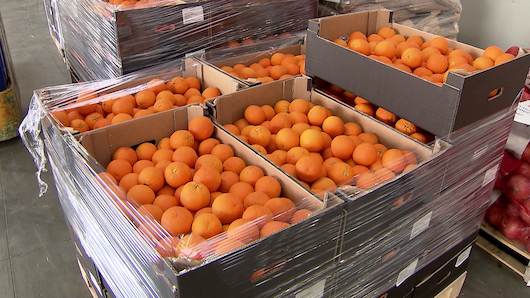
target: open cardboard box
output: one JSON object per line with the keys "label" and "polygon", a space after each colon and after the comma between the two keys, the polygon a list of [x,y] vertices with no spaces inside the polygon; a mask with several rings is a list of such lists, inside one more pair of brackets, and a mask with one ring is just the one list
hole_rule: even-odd
{"label": "open cardboard box", "polygon": [[220,71],[243,84],[252,85],[257,85],[262,83],[254,79],[250,79],[246,80],[236,77],[221,70],[221,66],[228,66],[232,67],[237,64],[243,64],[249,66],[254,63],[256,63],[263,58],[270,58],[273,54],[278,53],[298,55],[305,54],[305,44],[299,44],[295,45],[291,45],[272,49],[265,51],[260,51],[253,53],[228,58],[219,60],[220,59],[208,59],[208,56],[198,57],[196,58],[203,64],[212,67]]}
{"label": "open cardboard box", "polygon": [[441,160],[437,157],[450,148],[448,144],[439,140],[430,148],[380,122],[375,119],[355,110],[341,102],[337,101],[318,91],[312,89],[311,80],[306,77],[296,77],[249,88],[226,96],[222,96],[206,102],[211,108],[216,122],[222,125],[232,123],[243,117],[245,109],[250,105],[273,105],[281,99],[291,101],[298,98],[302,98],[315,104],[322,105],[331,110],[332,114],[342,118],[344,122],[354,121],[362,127],[363,131],[375,133],[379,137],[379,142],[390,148],[396,148],[413,152],[418,160],[418,166],[403,174],[399,174],[393,179],[381,185],[375,186],[365,190],[361,190],[355,187],[339,188],[338,193],[347,198],[347,218],[344,243],[362,232],[355,229],[364,224],[364,229],[369,230],[382,221],[389,223],[397,218],[409,216],[439,192],[443,179],[444,171],[432,170],[433,165],[437,164],[444,168],[445,160]]}
{"label": "open cardboard box", "polygon": [[[393,23],[391,11],[380,10],[341,15],[309,20],[306,48],[306,70],[308,75],[319,77],[388,110],[401,117],[438,136],[445,136],[461,128],[507,107],[511,106],[523,86],[530,63],[530,53],[497,66],[465,76],[450,71],[445,84],[441,87],[423,79],[390,66],[332,42],[332,40],[348,35],[355,31],[361,31],[367,35],[375,33],[382,27],[391,27],[405,37],[419,34],[425,41],[433,39],[435,35]],[[450,48],[463,49],[475,57],[482,56],[483,50],[452,40],[448,40]],[[500,94],[488,99],[489,92],[501,88]]]}
{"label": "open cardboard box", "polygon": [[[282,186],[282,196],[292,199],[298,207],[313,210],[311,216],[304,220],[274,234],[257,240],[221,256],[212,252],[211,247],[204,245],[199,253],[206,257],[200,262],[183,258],[166,258],[166,277],[176,286],[181,297],[225,295],[243,293],[253,297],[267,291],[276,292],[284,284],[305,275],[306,271],[319,266],[333,266],[340,242],[343,215],[342,202],[338,197],[331,195],[323,201],[314,196],[311,192],[296,183],[287,175],[232,136],[222,127],[215,125],[213,137],[232,147],[236,155],[246,161],[247,165],[255,165],[261,168],[266,175],[276,178]],[[187,129],[189,121],[197,116],[204,115],[206,111],[201,105],[193,105],[148,116],[85,133],[79,139],[85,150],[105,167],[116,149],[123,146],[133,146],[148,141],[158,141],[179,129]],[[212,244],[226,238],[224,233],[207,240]],[[205,276],[211,276],[208,287],[204,287],[203,281]],[[157,223],[151,222],[154,231],[161,230]],[[255,280],[250,279],[257,272],[263,275]]]}
{"label": "open cardboard box", "polygon": [[[186,78],[191,76],[195,77],[200,81],[202,90],[209,87],[215,87],[219,89],[222,94],[229,94],[249,86],[243,82],[235,79],[229,76],[224,72],[211,66],[199,63],[193,57],[184,59],[136,72],[119,78],[78,84],[72,84],[42,89],[34,92],[40,101],[52,111],[57,108],[73,108],[95,103],[116,97],[116,95],[131,94],[144,90],[147,86],[147,83],[153,79],[159,79],[165,82],[179,76]],[[86,89],[93,90],[100,95],[105,93],[106,95],[91,101],[76,103],[78,93]],[[60,127],[63,126],[55,119],[52,117],[54,123]],[[78,133],[71,128],[71,133]]]}

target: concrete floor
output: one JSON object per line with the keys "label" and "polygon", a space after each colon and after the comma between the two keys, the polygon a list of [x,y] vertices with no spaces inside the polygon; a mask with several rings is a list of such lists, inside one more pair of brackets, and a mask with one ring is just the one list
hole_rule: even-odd
{"label": "concrete floor", "polygon": [[[17,138],[0,143],[0,298],[21,297],[25,298],[40,297],[91,297],[81,277],[75,258],[75,252],[53,184],[53,180],[50,172],[44,173],[44,180],[50,184],[49,191],[39,199],[35,174],[36,168],[20,139]],[[58,51],[48,34],[48,30],[41,0],[0,0],[0,11],[2,15],[15,70],[17,82],[21,91],[21,103],[25,115],[33,89],[68,83],[70,79],[69,75]],[[522,278],[500,263],[476,246],[472,251],[468,277],[460,297],[476,298],[530,297],[530,289],[526,288]]]}

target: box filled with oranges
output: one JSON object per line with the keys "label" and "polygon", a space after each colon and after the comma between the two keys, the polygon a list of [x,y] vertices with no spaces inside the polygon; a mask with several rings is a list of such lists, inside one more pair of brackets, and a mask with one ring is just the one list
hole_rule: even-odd
{"label": "box filled with oranges", "polygon": [[191,58],[187,58],[164,64],[140,71],[112,80],[84,83],[75,85],[52,87],[37,91],[44,104],[50,107],[51,114],[55,117],[58,125],[66,128],[73,133],[80,133],[125,121],[158,113],[162,111],[199,102],[203,102],[207,99],[220,95],[235,92],[239,89],[249,86],[210,66],[202,64]]}
{"label": "box filled with oranges", "polygon": [[[319,266],[328,267],[333,265],[341,237],[341,223],[343,218],[342,201],[329,193],[325,200],[319,199],[309,190],[296,183],[287,175],[239,141],[204,115],[205,109],[197,104],[88,132],[80,138],[80,142],[90,155],[94,157],[119,184],[109,186],[123,192],[114,202],[129,218],[168,262],[166,274],[183,297],[199,293],[204,296],[222,293],[241,293],[255,297],[266,293],[273,294],[284,284],[305,278],[305,272]],[[207,287],[200,287],[200,276],[216,276]],[[238,282],[226,282],[235,278]]]}
{"label": "box filled with oranges", "polygon": [[[246,52],[234,51],[229,54],[222,50],[208,52],[198,58],[201,63],[214,67],[241,81],[246,84],[257,84],[270,82],[301,74],[305,74],[304,68],[305,60],[305,46],[302,39],[290,39],[283,41],[280,45],[276,41],[274,46],[265,50],[261,46],[258,51]],[[283,58],[287,56],[282,65]],[[297,44],[289,44],[295,42]]]}
{"label": "box filled with oranges", "polygon": [[213,106],[216,121],[286,172],[297,179],[301,184],[319,194],[324,190],[336,190],[348,198],[346,235],[357,237],[359,233],[347,233],[362,227],[368,230],[384,222],[388,223],[409,216],[428,201],[440,190],[447,161],[437,158],[451,147],[447,143],[440,141],[429,147],[332,98],[311,88],[311,81],[304,77],[297,77],[249,88],[230,95],[206,101]]}
{"label": "box filled with oranges", "polygon": [[279,36],[285,33],[305,31],[309,19],[317,17],[317,2],[308,0],[246,1],[233,1],[229,0],[189,2],[169,0],[154,1],[118,0],[103,1],[99,0],[81,0],[73,2],[59,2],[60,16],[63,31],[64,49],[67,62],[81,81],[112,78],[176,59],[181,58],[186,54],[230,44],[248,44],[273,36]]}
{"label": "box filled with oranges", "polygon": [[523,54],[516,57],[496,47],[485,51],[453,40],[449,40],[392,22],[392,12],[384,10],[379,10],[341,15],[311,20],[309,23],[306,47],[306,70],[309,75],[321,78],[350,92],[407,120],[438,136],[445,136],[483,118],[512,105],[523,85],[530,63],[530,54]]}

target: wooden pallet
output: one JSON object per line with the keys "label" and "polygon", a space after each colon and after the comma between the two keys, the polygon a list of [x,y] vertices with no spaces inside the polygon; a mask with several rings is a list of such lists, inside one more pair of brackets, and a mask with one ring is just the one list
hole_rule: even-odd
{"label": "wooden pallet", "polygon": [[506,237],[494,227],[485,222],[481,225],[481,232],[476,243],[480,247],[501,262],[521,276],[527,285],[530,286],[530,254],[523,245],[516,241],[510,239]]}
{"label": "wooden pallet", "polygon": [[467,275],[467,271],[463,273],[462,273],[458,278],[449,285],[442,291],[437,295],[436,294],[435,298],[454,298],[458,297],[465,281]]}
{"label": "wooden pallet", "polygon": [[87,287],[93,298],[99,298],[104,297],[102,291],[98,286],[95,280],[95,278],[91,277],[92,274],[86,269],[84,267],[79,260],[78,258],[77,261],[83,279]]}

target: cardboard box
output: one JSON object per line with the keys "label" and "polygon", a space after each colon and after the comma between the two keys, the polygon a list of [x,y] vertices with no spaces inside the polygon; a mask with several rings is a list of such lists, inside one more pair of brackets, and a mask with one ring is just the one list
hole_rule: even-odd
{"label": "cardboard box", "polygon": [[[202,64],[192,58],[187,58],[141,71],[118,79],[100,81],[96,83],[86,83],[87,85],[80,85],[76,84],[59,86],[35,91],[35,95],[39,97],[45,104],[48,101],[54,102],[54,108],[58,108],[60,103],[62,103],[61,107],[72,107],[81,106],[85,103],[76,104],[77,94],[85,88],[93,89],[98,94],[104,93],[108,95],[126,90],[133,94],[145,88],[145,84],[154,79],[159,79],[166,82],[177,76],[186,77],[192,76],[197,78],[201,84],[202,89],[210,87],[215,87],[219,89],[222,94],[229,94],[248,87],[248,85],[229,76],[224,72],[209,65]],[[55,125],[63,126],[59,122],[53,119]]]}
{"label": "cardboard box", "polygon": [[[478,233],[475,233],[456,246],[438,259],[434,261],[428,266],[419,271],[417,277],[426,276],[420,281],[416,283],[412,298],[426,298],[433,297],[447,287],[466,271],[469,261],[469,257]],[[444,261],[447,262],[436,269],[433,269]],[[429,272],[427,276],[425,274]]]}
{"label": "cardboard box", "polygon": [[[375,60],[334,43],[331,41],[342,36],[347,36],[356,30],[368,34],[376,33],[381,27],[390,26],[403,36],[419,35],[425,40],[430,40],[437,36],[391,22],[393,17],[390,11],[380,10],[341,15],[311,20],[309,21],[306,50],[306,70],[309,75],[316,76],[364,98],[376,105],[380,106],[438,136],[444,136],[507,107],[511,106],[523,86],[530,63],[530,53],[510,61],[483,71],[477,72],[466,77],[453,73],[449,73],[446,83],[441,87],[425,80]],[[483,50],[449,39],[449,46],[455,49],[463,49],[475,57],[481,56]],[[502,87],[502,94],[488,99],[488,93]]]}
{"label": "cardboard box", "polygon": [[[183,266],[166,259],[164,264],[166,277],[176,288],[179,297],[188,297],[220,295],[235,295],[239,293],[253,297],[265,294],[278,295],[282,290],[283,285],[303,278],[307,272],[320,266],[332,266],[339,248],[342,232],[343,209],[342,205],[343,201],[333,196],[322,202],[309,191],[300,186],[273,165],[248,148],[222,128],[216,125],[213,137],[232,147],[236,155],[246,161],[248,165],[257,165],[268,175],[277,179],[282,186],[284,196],[291,198],[294,202],[314,211],[314,215],[277,233],[258,240],[218,258],[208,259],[196,267]],[[92,131],[82,135],[80,141],[89,154],[94,157],[104,166],[110,159],[114,150],[122,146],[133,146],[146,141],[157,141],[172,134],[176,130],[186,128],[189,121],[194,117],[205,114],[204,108],[194,105],[164,112]],[[256,280],[251,279],[252,275],[261,270],[265,272],[264,277]],[[208,276],[208,286],[204,287],[204,278]]]}
{"label": "cardboard box", "polygon": [[[253,53],[241,55],[236,55],[233,57],[222,59],[215,59],[224,56],[228,56],[228,54],[224,55],[218,51],[214,53],[207,53],[198,59],[201,63],[220,70],[222,66],[228,66],[232,67],[237,64],[241,63],[248,66],[259,61],[263,58],[270,58],[273,54],[278,53],[298,55],[305,54],[305,44],[299,44],[297,45],[292,45],[264,51],[257,51]],[[254,85],[262,84],[255,79],[251,79],[245,80],[234,76],[223,71],[223,72],[234,79],[239,81],[243,84]],[[235,51],[238,51],[236,47]],[[231,53],[234,52],[232,49]]]}
{"label": "cardboard box", "polygon": [[119,7],[97,0],[81,0],[76,2],[62,5],[60,14],[62,23],[66,57],[68,62],[82,81],[111,78],[183,57],[185,54],[215,47],[246,38],[260,39],[270,35],[306,30],[308,20],[317,16],[317,1],[311,0],[277,1],[255,1],[251,2],[226,0],[216,1],[203,1],[191,3],[180,1],[168,1],[135,9]]}

